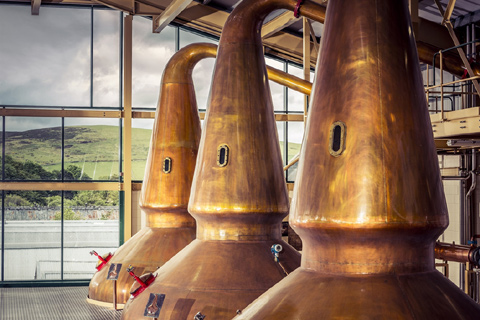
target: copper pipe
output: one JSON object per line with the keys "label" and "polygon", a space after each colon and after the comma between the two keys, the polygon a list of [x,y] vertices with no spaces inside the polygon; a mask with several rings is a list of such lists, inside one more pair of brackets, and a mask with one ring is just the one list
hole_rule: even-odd
{"label": "copper pipe", "polygon": [[307,95],[310,95],[312,88],[312,83],[277,69],[273,68],[269,66],[266,66],[269,80],[285,86],[291,89]]}
{"label": "copper pipe", "polygon": [[[163,74],[159,101],[157,108],[140,200],[140,206],[146,215],[147,225],[118,249],[105,268],[95,274],[90,283],[89,302],[113,302],[113,285],[106,277],[110,264],[123,264],[117,283],[117,300],[121,307],[130,296],[130,289],[134,281],[125,269],[129,265],[133,265],[139,274],[153,272],[181,250],[195,238],[195,221],[187,211],[187,207],[201,133],[200,124],[191,74],[196,63],[203,58],[215,56],[216,46],[209,44],[193,44],[180,50],[170,59]],[[168,173],[162,168],[167,157],[171,160]]]}
{"label": "copper pipe", "polygon": [[236,319],[262,320],[295,319],[476,319],[480,316],[480,307],[434,268],[434,242],[448,225],[448,214],[428,110],[414,39],[407,0],[329,0],[324,31],[303,145],[301,151],[289,222],[303,242],[302,263],[300,267],[252,303]]}
{"label": "copper pipe", "polygon": [[299,154],[296,154],[286,166],[284,166],[283,170],[285,171],[289,169],[291,167],[296,163],[299,161]]}
{"label": "copper pipe", "polygon": [[[466,69],[459,55],[453,52],[443,52],[443,69],[446,71],[459,77],[463,76]],[[440,51],[441,49],[423,42],[417,41],[417,45],[419,60],[424,63],[432,65],[434,55]],[[480,75],[480,64],[475,62],[470,64],[476,76]],[[435,65],[440,67],[440,55],[436,55]]]}
{"label": "copper pipe", "polygon": [[[157,271],[155,282],[140,295],[126,304],[122,317],[126,319],[136,319],[142,316],[150,293],[160,292],[166,295],[160,315],[162,319],[190,319],[200,312],[209,319],[231,319],[241,309],[285,276],[282,266],[288,274],[299,266],[300,254],[281,239],[281,221],[288,214],[289,203],[282,165],[281,155],[265,63],[260,31],[263,20],[272,10],[284,8],[294,10],[297,0],[248,0],[240,3],[229,16],[221,36],[207,111],[189,203],[189,211],[197,222],[197,239]],[[325,8],[307,0],[299,12],[317,18],[311,15]],[[275,261],[270,249],[274,244],[279,244],[284,248],[278,259],[280,264]]]}
{"label": "copper pipe", "polygon": [[[190,73],[193,69],[193,66],[200,60],[206,58],[215,58],[217,54],[217,46],[213,44],[203,45],[197,44],[199,45],[190,49],[188,53],[185,51],[185,57],[181,56],[175,58],[171,58],[176,60],[169,62],[170,68],[174,68],[171,73],[164,75],[169,78],[164,80],[166,82],[175,81],[176,78],[181,79],[182,75],[181,72],[187,67],[181,64],[187,63],[192,65],[189,67]],[[269,80],[285,86],[291,89],[307,95],[310,94],[312,87],[312,83],[295,76],[269,66],[266,66]]]}
{"label": "copper pipe", "polygon": [[439,242],[436,242],[435,249],[435,258],[447,261],[451,261],[463,263],[470,263],[476,266],[480,266],[480,247],[477,247],[465,245],[452,244]]}

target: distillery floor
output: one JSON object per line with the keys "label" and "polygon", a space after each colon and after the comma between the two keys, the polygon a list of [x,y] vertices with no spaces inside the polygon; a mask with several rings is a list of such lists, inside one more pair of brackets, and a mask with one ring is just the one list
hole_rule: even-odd
{"label": "distillery floor", "polygon": [[90,304],[86,302],[88,287],[37,287],[33,288],[0,288],[0,320],[23,320],[38,319],[63,320],[67,319],[86,320],[113,320],[120,319],[121,315],[121,311],[115,311],[111,309]]}

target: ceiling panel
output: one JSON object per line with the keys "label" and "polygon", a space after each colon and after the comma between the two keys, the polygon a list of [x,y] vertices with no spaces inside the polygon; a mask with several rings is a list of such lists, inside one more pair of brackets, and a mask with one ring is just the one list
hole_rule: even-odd
{"label": "ceiling panel", "polygon": [[[475,12],[480,10],[480,0],[456,0],[454,9],[452,14],[451,21],[456,19]],[[419,3],[419,16],[428,20],[430,20],[438,23],[442,23],[442,17],[439,12],[438,8],[433,0],[424,0]],[[449,1],[447,0],[439,0],[443,8],[445,9]]]}

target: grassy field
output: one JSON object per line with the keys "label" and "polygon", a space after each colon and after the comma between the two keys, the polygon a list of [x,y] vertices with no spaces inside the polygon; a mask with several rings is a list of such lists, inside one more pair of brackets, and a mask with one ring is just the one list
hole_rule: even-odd
{"label": "grassy field", "polygon": [[[70,126],[65,128],[65,166],[74,165],[82,168],[84,173],[94,179],[108,178],[118,174],[119,168],[119,130],[118,126],[95,125],[93,126]],[[6,154],[11,156],[18,161],[24,161],[28,160],[38,163],[48,170],[59,170],[61,166],[61,127],[57,127],[17,132],[6,132]],[[133,128],[132,135],[132,174],[134,180],[142,180],[144,173],[151,135],[151,130],[145,129]],[[300,144],[288,143],[289,159],[299,152]],[[283,154],[283,142],[281,148]]]}
{"label": "grassy field", "polygon": [[[75,165],[83,169],[83,172],[93,179],[106,178],[119,173],[119,128],[115,126],[97,125],[95,126],[78,126],[65,127],[65,168],[69,165]],[[6,132],[6,154],[12,156],[15,160],[22,161],[30,160],[39,164],[49,171],[61,169],[61,128],[57,127],[17,132]],[[133,145],[132,150],[133,169],[134,179],[142,179],[152,130],[134,128],[132,132]]]}

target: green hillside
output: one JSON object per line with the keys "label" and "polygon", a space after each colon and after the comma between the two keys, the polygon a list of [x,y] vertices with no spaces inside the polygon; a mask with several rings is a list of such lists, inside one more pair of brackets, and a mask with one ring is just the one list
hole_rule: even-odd
{"label": "green hillside", "polygon": [[[108,179],[118,175],[119,167],[118,159],[119,147],[119,130],[118,126],[95,125],[91,126],[71,126],[65,127],[65,169],[69,165],[79,166],[91,179]],[[28,160],[39,164],[49,171],[61,170],[61,127],[38,129],[20,132],[6,132],[6,155],[10,156],[17,161],[24,161]],[[132,174],[134,180],[142,180],[151,136],[151,130],[145,129],[133,128],[132,133]],[[289,158],[293,157],[300,150],[300,144],[288,143]],[[283,154],[283,143],[281,147]]]}
{"label": "green hillside", "polygon": [[[94,126],[71,126],[65,128],[65,167],[71,164],[82,168],[85,173],[93,179],[107,178],[118,174],[119,168],[118,158],[119,150],[119,130],[118,126],[96,125]],[[6,154],[11,156],[18,161],[30,160],[41,165],[48,170],[59,170],[61,166],[61,127],[38,129],[21,132],[6,132]],[[132,134],[133,179],[142,179],[152,130],[133,128]]]}

